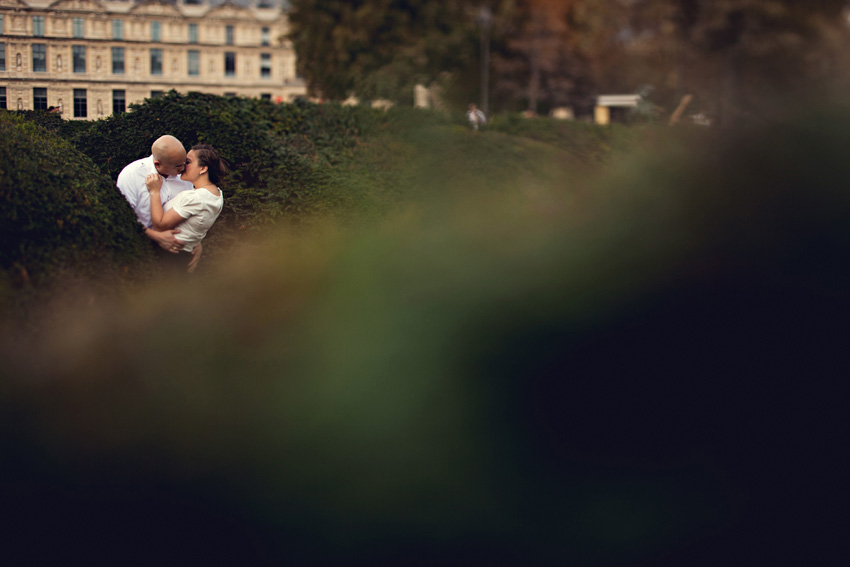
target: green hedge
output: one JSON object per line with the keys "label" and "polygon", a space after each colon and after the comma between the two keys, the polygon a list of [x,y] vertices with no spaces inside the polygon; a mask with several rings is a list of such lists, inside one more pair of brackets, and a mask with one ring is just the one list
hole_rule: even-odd
{"label": "green hedge", "polygon": [[337,196],[326,193],[326,165],[337,162],[350,154],[364,128],[375,122],[373,113],[365,109],[304,103],[280,105],[254,99],[223,97],[198,93],[182,94],[173,91],[130,108],[130,112],[87,123],[87,129],[74,122],[67,122],[62,131],[75,146],[90,157],[110,178],[115,179],[124,165],[149,154],[152,141],[164,134],[173,134],[188,148],[199,142],[212,144],[231,165],[232,171],[222,186],[225,193],[225,209],[217,227],[255,226],[283,216],[296,224],[313,214],[333,206]]}
{"label": "green hedge", "polygon": [[149,267],[151,249],[131,209],[109,178],[96,168],[91,160],[53,132],[10,112],[0,111],[0,242],[0,267],[3,304],[18,294],[11,291],[42,287],[71,272],[81,276],[107,276],[111,274],[136,273]]}
{"label": "green hedge", "polygon": [[206,241],[206,264],[243,234],[269,226],[297,227],[317,219],[342,224],[380,217],[399,204],[421,196],[471,195],[479,188],[502,188],[511,193],[528,178],[547,185],[567,178],[559,162],[602,164],[612,152],[626,147],[634,136],[628,128],[506,116],[496,117],[487,129],[474,137],[450,115],[403,107],[382,111],[364,107],[306,103],[276,104],[264,100],[171,92],[131,107],[129,112],[94,121],[62,120],[60,116],[40,111],[3,114],[3,198],[13,206],[4,206],[2,269],[8,290],[25,283],[38,284],[57,266],[78,266],[94,274],[107,256],[106,266],[136,265],[151,252],[114,183],[123,166],[150,154],[151,143],[164,133],[176,136],[188,148],[200,141],[214,145],[231,165],[232,173],[224,180],[225,209]]}

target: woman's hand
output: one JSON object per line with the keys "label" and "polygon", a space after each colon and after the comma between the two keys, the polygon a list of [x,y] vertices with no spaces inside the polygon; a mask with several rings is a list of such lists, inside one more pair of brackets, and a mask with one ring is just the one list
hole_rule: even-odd
{"label": "woman's hand", "polygon": [[149,192],[159,191],[162,186],[162,177],[157,173],[150,173],[145,178],[145,183],[147,188]]}

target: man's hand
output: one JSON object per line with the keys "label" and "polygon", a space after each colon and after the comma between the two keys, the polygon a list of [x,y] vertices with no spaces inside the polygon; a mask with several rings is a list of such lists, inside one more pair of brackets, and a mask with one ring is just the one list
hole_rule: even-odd
{"label": "man's hand", "polygon": [[202,253],[202,244],[198,242],[198,245],[193,249],[192,254],[192,258],[188,265],[188,273],[193,273],[196,269]]}
{"label": "man's hand", "polygon": [[147,236],[165,250],[177,254],[184,246],[186,244],[173,236],[181,231],[177,229],[162,231],[158,231],[148,228],[145,231]]}

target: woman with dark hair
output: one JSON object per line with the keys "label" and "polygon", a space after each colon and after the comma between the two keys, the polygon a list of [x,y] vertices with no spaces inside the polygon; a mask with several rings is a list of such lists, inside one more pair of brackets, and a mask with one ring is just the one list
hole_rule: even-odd
{"label": "woman with dark hair", "polygon": [[[180,238],[185,244],[181,251],[189,253],[200,243],[221,212],[223,205],[223,196],[218,184],[226,172],[225,164],[213,147],[206,144],[197,144],[188,152],[184,171],[181,176],[181,180],[191,182],[195,189],[191,191],[183,191],[166,203],[164,209],[161,201],[160,192],[162,185],[162,177],[156,173],[149,174],[145,179],[146,186],[150,194],[151,218],[154,229],[158,231],[179,229]],[[180,265],[185,265],[181,258]]]}

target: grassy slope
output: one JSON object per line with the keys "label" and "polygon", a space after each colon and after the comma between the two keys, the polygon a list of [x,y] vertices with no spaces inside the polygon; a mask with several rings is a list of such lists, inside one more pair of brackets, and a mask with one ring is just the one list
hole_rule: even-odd
{"label": "grassy slope", "polygon": [[364,215],[373,220],[407,205],[439,202],[445,204],[459,199],[482,198],[484,202],[496,196],[501,198],[537,188],[561,188],[569,191],[571,184],[578,183],[583,169],[576,157],[552,144],[523,137],[494,132],[474,133],[465,128],[449,125],[426,126],[386,131],[364,142],[352,158],[332,169],[329,191],[339,196],[340,210],[345,216],[354,212],[354,218]]}

